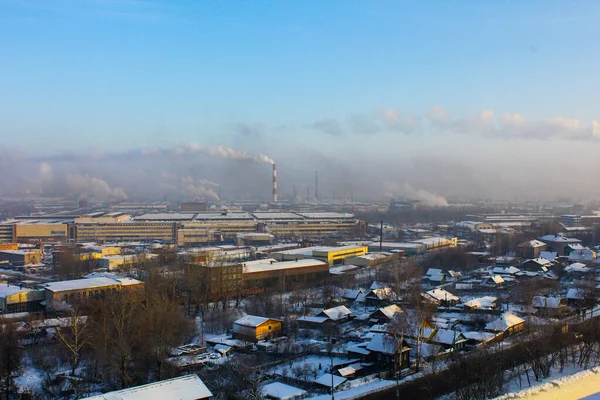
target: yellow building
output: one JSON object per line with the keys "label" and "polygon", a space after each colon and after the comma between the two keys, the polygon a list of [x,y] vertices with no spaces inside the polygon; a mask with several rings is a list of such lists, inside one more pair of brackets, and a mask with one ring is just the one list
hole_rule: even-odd
{"label": "yellow building", "polygon": [[368,251],[368,246],[343,246],[339,247],[327,246],[320,246],[316,247],[308,247],[271,253],[271,256],[278,261],[291,261],[306,258],[313,258],[328,263],[330,266],[344,263],[344,260],[351,257],[356,257],[365,255]]}
{"label": "yellow building", "polygon": [[0,251],[7,250],[18,250],[19,248],[18,244],[16,243],[0,243]]}
{"label": "yellow building", "polygon": [[31,242],[35,241],[52,242],[63,242],[67,240],[68,236],[68,222],[59,222],[53,223],[49,221],[26,220],[15,224],[14,231],[15,241],[20,242]]}
{"label": "yellow building", "polygon": [[45,299],[45,295],[43,291],[12,285],[2,284],[0,287],[0,314],[23,312],[39,311],[42,309],[41,302]]}
{"label": "yellow building", "polygon": [[341,247],[315,248],[312,253],[312,257],[322,261],[327,262],[330,266],[339,264],[343,263],[346,258],[352,257],[356,257],[365,255],[368,251],[368,246],[343,246]]}
{"label": "yellow building", "polygon": [[281,320],[248,315],[235,321],[233,328],[233,338],[252,342],[264,340],[282,335],[283,325]]}

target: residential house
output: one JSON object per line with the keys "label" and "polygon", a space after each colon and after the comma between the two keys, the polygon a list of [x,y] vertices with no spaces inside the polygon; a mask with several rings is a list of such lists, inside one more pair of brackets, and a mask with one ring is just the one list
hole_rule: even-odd
{"label": "residential house", "polygon": [[499,275],[503,277],[509,276],[513,276],[517,273],[520,272],[520,269],[513,266],[507,266],[505,267],[494,267],[492,270],[492,274],[495,275]]}
{"label": "residential house", "polygon": [[565,251],[568,251],[568,257],[569,261],[577,261],[590,262],[596,260],[597,256],[596,252],[590,249],[579,244],[572,244],[567,246]]}
{"label": "residential house", "polygon": [[568,305],[577,307],[581,307],[585,305],[586,299],[586,291],[582,288],[569,288],[565,297]]}
{"label": "residential house", "polygon": [[577,239],[573,238],[568,238],[564,236],[560,235],[546,235],[539,238],[539,240],[547,244],[547,250],[554,252],[556,252],[558,256],[568,256],[568,251],[566,247],[572,244],[581,243],[581,241]]}
{"label": "residential house", "polygon": [[440,269],[433,268],[429,268],[426,272],[425,277],[424,275],[424,280],[429,282],[431,284],[439,285],[445,281],[445,276],[444,272]]}
{"label": "residential house", "polygon": [[283,324],[281,320],[256,316],[248,315],[235,321],[234,321],[232,338],[243,340],[250,342],[256,342],[279,336],[282,334]]}
{"label": "residential house", "polygon": [[299,388],[279,382],[275,382],[267,384],[261,387],[261,392],[264,398],[274,400],[295,400],[300,399],[306,397],[307,392]]}
{"label": "residential house", "polygon": [[541,252],[546,250],[547,245],[543,242],[538,240],[529,240],[518,245],[516,249],[516,253],[517,257],[523,259],[527,259],[538,258]]}
{"label": "residential house", "polygon": [[521,270],[531,272],[547,272],[548,270],[553,264],[551,261],[541,258],[534,258],[536,259],[531,259],[524,261],[521,265]]}
{"label": "residential house", "polygon": [[497,297],[491,296],[483,296],[485,297],[476,298],[464,303],[464,308],[467,310],[482,310],[491,311],[500,308],[500,305]]}
{"label": "residential house", "polygon": [[486,324],[485,331],[496,333],[501,333],[505,335],[521,331],[525,328],[525,320],[511,313],[506,312],[499,318]]}
{"label": "residential house", "polygon": [[397,305],[393,304],[386,307],[380,308],[370,314],[370,320],[378,321],[376,323],[384,323],[392,321],[396,315],[402,313],[402,310]]}
{"label": "residential house", "polygon": [[365,296],[365,300],[368,305],[380,306],[381,305],[390,304],[397,299],[396,295],[390,287],[383,288],[370,290],[370,292]]}
{"label": "residential house", "polygon": [[595,271],[591,268],[582,263],[577,262],[575,263],[568,265],[570,266],[565,267],[564,272],[570,275],[575,276],[581,277],[585,275]]}
{"label": "residential house", "polygon": [[481,286],[488,287],[497,288],[501,287],[505,285],[505,281],[503,277],[499,275],[493,275],[484,278],[481,283]]}
{"label": "residential house", "polygon": [[557,296],[534,296],[531,302],[531,306],[536,309],[536,313],[541,315],[548,316],[559,316],[567,311],[566,301],[562,298]]}
{"label": "residential house", "polygon": [[333,322],[338,323],[344,322],[348,321],[352,313],[347,307],[342,305],[342,306],[333,307],[333,308],[326,309],[317,314],[317,317],[324,317]]}
{"label": "residential house", "polygon": [[449,307],[454,306],[460,302],[460,298],[449,292],[441,288],[437,288],[426,292],[421,294],[425,300],[433,302],[439,306],[444,307]]}
{"label": "residential house", "polygon": [[409,356],[411,348],[404,339],[401,343],[394,335],[383,333],[375,333],[366,347],[366,349],[370,354],[366,357],[366,361],[389,365],[391,369],[395,372],[410,367]]}
{"label": "residential house", "polygon": [[344,290],[341,296],[344,299],[350,301],[358,301],[361,296],[361,294],[364,299],[364,294],[362,290],[358,289],[346,289],[348,290]]}

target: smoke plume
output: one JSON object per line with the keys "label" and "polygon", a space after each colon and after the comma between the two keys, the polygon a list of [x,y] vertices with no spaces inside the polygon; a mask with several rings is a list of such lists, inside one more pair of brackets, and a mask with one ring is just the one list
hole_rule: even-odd
{"label": "smoke plume", "polygon": [[70,194],[83,198],[93,198],[99,200],[126,200],[127,196],[122,188],[117,187],[115,188],[111,187],[105,180],[87,175],[77,174],[71,174],[66,177],[66,183]]}

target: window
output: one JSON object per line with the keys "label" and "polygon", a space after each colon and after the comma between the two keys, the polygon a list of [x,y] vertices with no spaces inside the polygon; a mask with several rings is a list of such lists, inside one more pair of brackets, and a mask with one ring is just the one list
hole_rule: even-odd
{"label": "window", "polygon": [[272,328],[272,326],[269,325],[268,328],[269,332]]}

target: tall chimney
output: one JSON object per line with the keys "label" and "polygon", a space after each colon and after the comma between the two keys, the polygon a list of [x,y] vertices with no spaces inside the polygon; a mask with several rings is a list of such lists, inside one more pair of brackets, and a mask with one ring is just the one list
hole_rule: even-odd
{"label": "tall chimney", "polygon": [[273,202],[276,203],[278,202],[277,189],[277,177],[276,164],[273,163]]}

